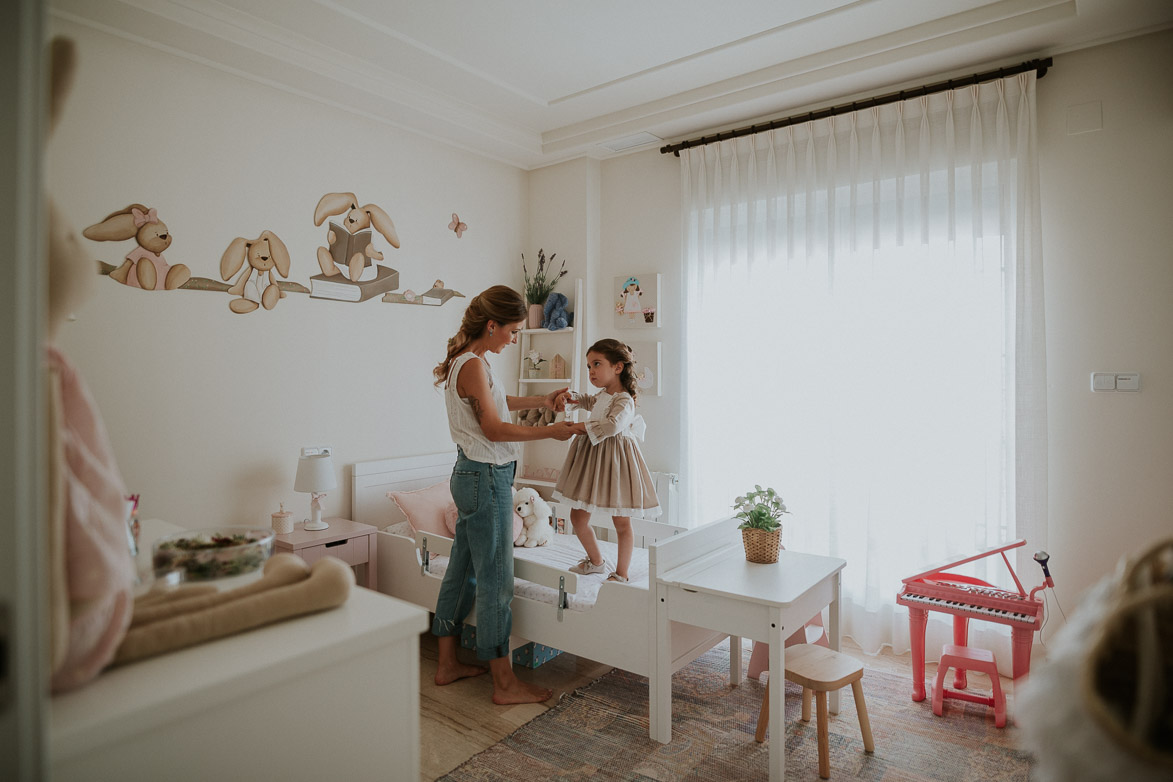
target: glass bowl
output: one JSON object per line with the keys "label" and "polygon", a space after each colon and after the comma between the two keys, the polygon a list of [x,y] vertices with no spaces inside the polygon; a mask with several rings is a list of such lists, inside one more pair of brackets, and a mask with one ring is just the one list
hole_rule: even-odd
{"label": "glass bowl", "polygon": [[162,578],[172,571],[182,571],[184,581],[201,581],[250,573],[262,567],[272,552],[274,532],[271,528],[251,527],[223,527],[217,528],[187,530],[159,537],[153,544],[152,560],[155,577]]}

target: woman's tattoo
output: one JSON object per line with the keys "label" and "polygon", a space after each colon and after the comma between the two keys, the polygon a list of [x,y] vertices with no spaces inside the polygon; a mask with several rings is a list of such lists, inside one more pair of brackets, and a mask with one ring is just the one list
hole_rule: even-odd
{"label": "woman's tattoo", "polygon": [[479,401],[476,397],[472,397],[469,401],[474,416],[478,423],[483,423],[483,419],[484,411]]}

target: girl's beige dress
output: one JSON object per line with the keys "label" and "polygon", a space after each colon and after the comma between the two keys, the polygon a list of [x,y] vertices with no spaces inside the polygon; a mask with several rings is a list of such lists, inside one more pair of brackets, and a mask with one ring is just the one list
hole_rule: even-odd
{"label": "girl's beige dress", "polygon": [[587,434],[576,436],[572,441],[553,494],[554,499],[571,507],[612,516],[658,517],[661,512],[652,477],[642,456],[639,445],[647,428],[644,419],[635,412],[635,399],[625,391],[615,395],[602,392],[592,396],[576,395],[571,402],[592,413],[585,423]]}

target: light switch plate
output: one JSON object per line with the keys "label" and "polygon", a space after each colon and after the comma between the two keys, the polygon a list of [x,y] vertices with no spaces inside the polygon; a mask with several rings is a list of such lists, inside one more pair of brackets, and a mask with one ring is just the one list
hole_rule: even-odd
{"label": "light switch plate", "polygon": [[1139,391],[1140,377],[1140,373],[1116,373],[1116,391]]}
{"label": "light switch plate", "polygon": [[1102,391],[1112,391],[1116,390],[1116,375],[1113,373],[1094,372],[1091,376],[1091,389],[1093,392]]}

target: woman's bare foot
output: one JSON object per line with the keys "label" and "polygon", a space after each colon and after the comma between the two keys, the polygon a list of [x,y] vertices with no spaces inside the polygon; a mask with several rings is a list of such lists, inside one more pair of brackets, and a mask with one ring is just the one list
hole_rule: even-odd
{"label": "woman's bare foot", "polygon": [[549,699],[553,695],[552,690],[528,684],[518,679],[513,671],[511,658],[507,656],[490,660],[489,663],[492,674],[494,689],[492,700],[496,705],[507,705],[531,703],[539,703]]}
{"label": "woman's bare foot", "polygon": [[487,667],[465,664],[458,661],[450,665],[438,666],[433,680],[437,686],[445,686],[461,679],[478,676],[487,673]]}
{"label": "woman's bare foot", "polygon": [[508,705],[544,702],[553,696],[553,691],[547,688],[538,687],[524,682],[514,677],[511,683],[503,686],[495,683],[492,701],[498,705]]}

